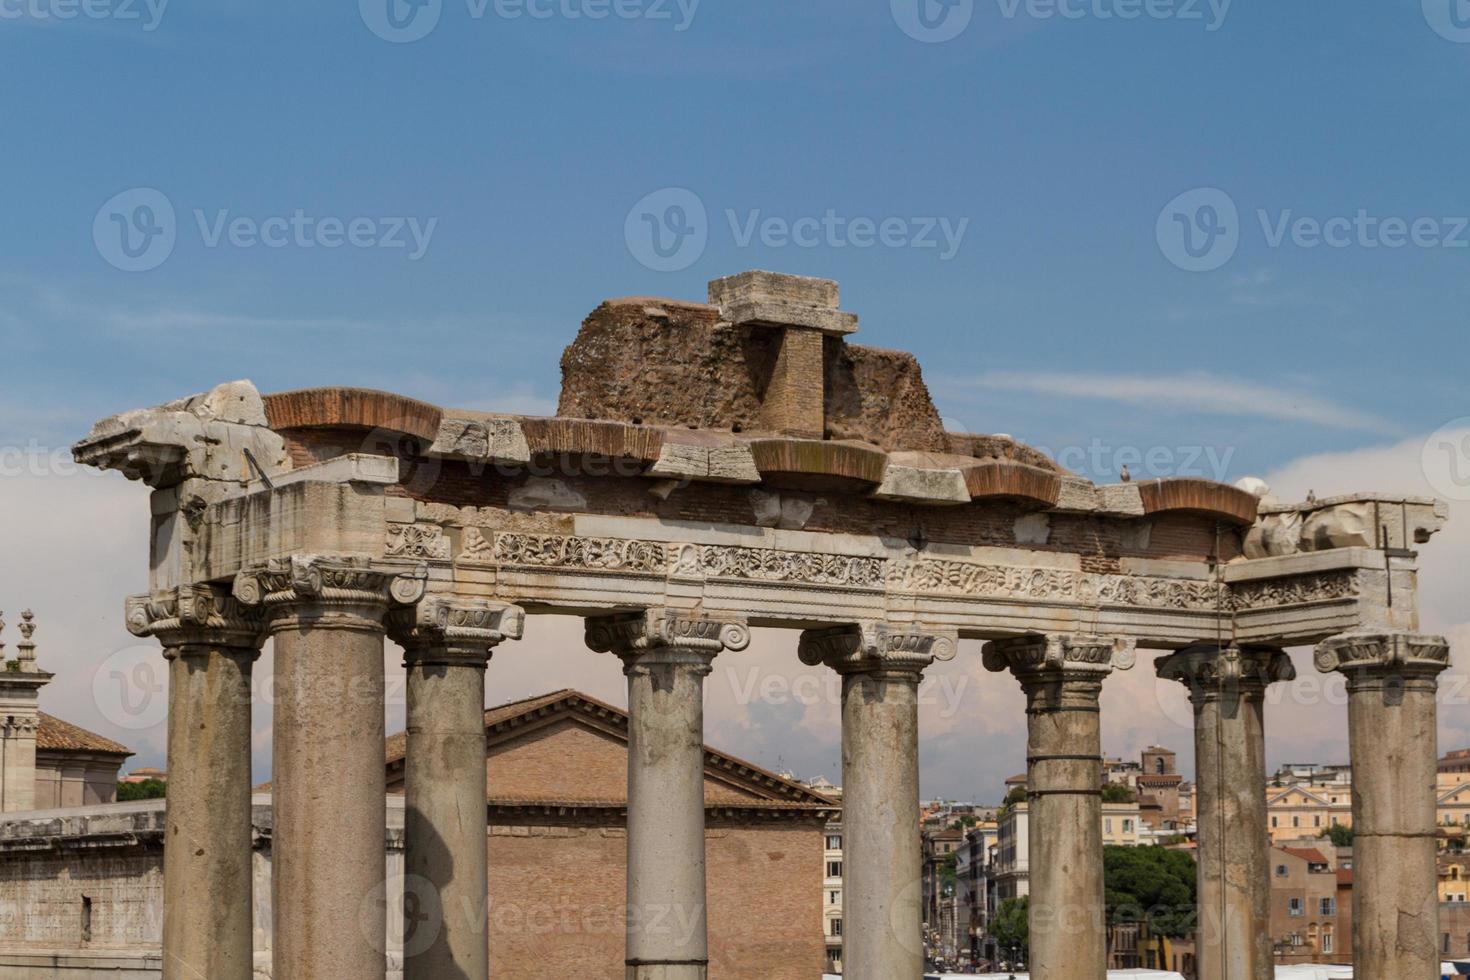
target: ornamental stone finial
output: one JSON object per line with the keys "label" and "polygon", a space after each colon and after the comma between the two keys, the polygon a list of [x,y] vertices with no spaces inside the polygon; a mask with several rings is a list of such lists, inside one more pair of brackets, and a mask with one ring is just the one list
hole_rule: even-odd
{"label": "ornamental stone finial", "polygon": [[35,669],[35,644],[32,639],[36,628],[34,621],[34,614],[29,608],[21,613],[21,622],[18,627],[22,635],[22,639],[17,645],[17,654],[21,671],[30,671]]}
{"label": "ornamental stone finial", "polygon": [[597,652],[611,652],[627,660],[663,650],[671,654],[687,654],[711,659],[723,650],[738,651],[749,646],[750,632],[744,621],[733,617],[716,617],[698,611],[667,608],[651,608],[642,612],[590,618],[586,621],[585,639],[589,648]]}
{"label": "ornamental stone finial", "polygon": [[913,625],[900,625],[874,621],[866,621],[837,627],[806,630],[801,635],[798,650],[799,659],[810,667],[825,664],[840,673],[901,672],[917,674],[934,662],[952,660],[957,653],[958,636],[956,631],[936,630]]}
{"label": "ornamental stone finial", "polygon": [[258,609],[248,607],[235,598],[226,587],[209,584],[196,584],[156,594],[129,597],[125,602],[125,620],[130,633],[140,637],[156,637],[167,647],[190,645],[215,645],[229,647],[260,647],[264,638],[264,620]]}
{"label": "ornamental stone finial", "polygon": [[389,636],[407,650],[409,661],[416,663],[435,662],[436,656],[448,656],[457,662],[468,659],[482,662],[489,659],[492,649],[506,639],[520,639],[523,634],[525,614],[521,607],[509,604],[450,595],[429,595],[415,604],[392,610],[387,621]]}
{"label": "ornamental stone finial", "polygon": [[1062,679],[1068,676],[1101,678],[1115,670],[1130,670],[1136,661],[1136,647],[1133,642],[1092,636],[1049,634],[1018,637],[988,642],[984,647],[983,660],[985,667],[992,672],[1012,671],[1024,682],[1030,680]]}
{"label": "ornamental stone finial", "polygon": [[1278,649],[1269,647],[1195,646],[1155,659],[1156,672],[1161,679],[1178,681],[1188,687],[1192,701],[1207,701],[1241,693],[1260,693],[1272,683],[1295,680],[1297,673],[1288,654]]}
{"label": "ornamental stone finial", "polygon": [[1449,667],[1449,644],[1443,636],[1402,632],[1364,632],[1343,634],[1323,641],[1315,648],[1315,666],[1323,673],[1338,671],[1351,675],[1375,674],[1408,677],[1431,678]]}

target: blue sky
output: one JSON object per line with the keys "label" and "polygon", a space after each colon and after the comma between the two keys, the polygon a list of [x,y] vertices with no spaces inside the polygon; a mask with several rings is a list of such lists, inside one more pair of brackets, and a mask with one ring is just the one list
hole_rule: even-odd
{"label": "blue sky", "polygon": [[[752,267],[834,277],[863,323],[855,341],[914,351],[952,427],[1011,434],[1062,452],[1089,477],[1112,478],[1122,446],[1226,479],[1290,468],[1301,458],[1400,445],[1470,412],[1464,392],[1470,276],[1464,95],[1470,76],[1470,1],[1386,0],[1381,3],[1063,0],[980,0],[902,0],[890,3],[541,0],[491,0],[432,0],[420,10],[394,0],[393,16],[427,36],[395,44],[385,0],[317,3],[89,0],[92,16],[63,17],[74,0],[0,0],[0,128],[6,153],[0,262],[0,445],[66,447],[97,417],[249,376],[265,391],[328,383],[382,387],[452,406],[552,412],[561,350],[600,299],[636,293],[702,299],[707,279]],[[122,271],[107,236],[160,194],[174,213],[172,250],[149,271]],[[662,272],[637,234],[644,213],[705,243]],[[249,233],[300,213],[318,235],[267,248]],[[362,218],[365,240],[407,245],[324,248],[322,224]],[[837,222],[809,247],[787,241],[770,222]],[[1299,218],[1369,227],[1320,245]],[[688,191],[705,215],[675,222],[670,188]],[[858,248],[862,226],[897,219],[890,242]],[[1210,245],[1197,273],[1173,232]],[[1416,241],[1388,248],[1392,220],[1417,229]],[[952,39],[924,42],[925,22]]]}

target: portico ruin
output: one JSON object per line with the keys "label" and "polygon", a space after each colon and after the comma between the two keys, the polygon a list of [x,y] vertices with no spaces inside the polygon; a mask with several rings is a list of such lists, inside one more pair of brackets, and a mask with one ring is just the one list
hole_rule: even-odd
{"label": "portico ruin", "polygon": [[[1140,649],[1158,651],[1157,670],[1186,684],[1195,707],[1200,816],[1200,963],[1203,980],[1268,980],[1267,894],[1262,701],[1266,688],[1291,676],[1283,648],[1317,643],[1318,669],[1348,673],[1358,851],[1354,946],[1371,980],[1428,980],[1438,974],[1434,853],[1435,683],[1449,661],[1445,639],[1417,634],[1415,551],[1445,519],[1436,501],[1367,494],[1288,505],[1198,478],[1095,486],[1008,437],[945,432],[912,355],[851,344],[858,317],[841,310],[836,282],[754,271],[711,282],[707,303],[633,297],[600,304],[564,353],[561,404],[552,419],[454,410],[383,392],[329,387],[262,396],[248,381],[101,421],[75,449],[76,459],[152,486],[150,592],[127,601],[128,628],[159,640],[171,664],[163,977],[251,980],[250,668],[266,637],[275,647],[273,975],[277,980],[384,977],[388,910],[436,911],[434,942],[404,950],[408,980],[486,980],[494,954],[476,923],[441,911],[485,903],[484,667],[551,613],[585,618],[587,645],[628,676],[627,971],[628,980],[705,980],[707,969],[702,683],[714,660],[745,648],[753,626],[792,630],[792,656],[842,675],[846,972],[857,980],[916,980],[921,973],[917,686],[926,668],[983,642],[986,667],[1011,674],[1027,693],[1033,975],[1044,980],[1103,980],[1104,952],[1098,695],[1112,671],[1133,668]],[[383,871],[383,644],[390,636],[407,651],[404,865],[413,895],[390,895]]]}

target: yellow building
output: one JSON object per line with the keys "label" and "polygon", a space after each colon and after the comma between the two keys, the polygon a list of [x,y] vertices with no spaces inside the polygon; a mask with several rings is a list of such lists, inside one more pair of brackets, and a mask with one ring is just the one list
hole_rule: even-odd
{"label": "yellow building", "polygon": [[1129,803],[1103,803],[1103,844],[1109,846],[1140,846],[1141,807],[1137,801]]}
{"label": "yellow building", "polygon": [[1438,822],[1443,826],[1463,826],[1470,825],[1470,775],[1462,773],[1441,773],[1438,778]]}
{"label": "yellow building", "polygon": [[1318,836],[1335,824],[1347,827],[1352,825],[1351,786],[1345,783],[1337,782],[1323,785],[1298,784],[1284,787],[1268,787],[1267,796],[1268,826],[1272,842],[1280,842]]}

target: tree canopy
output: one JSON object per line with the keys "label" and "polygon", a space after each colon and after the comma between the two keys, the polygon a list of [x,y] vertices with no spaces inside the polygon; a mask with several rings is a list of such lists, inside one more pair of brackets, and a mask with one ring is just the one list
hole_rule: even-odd
{"label": "tree canopy", "polygon": [[118,802],[124,802],[166,798],[166,783],[157,779],[151,778],[140,782],[125,782],[117,784],[116,796]]}
{"label": "tree canopy", "polygon": [[1104,847],[1104,868],[1107,914],[1111,922],[1146,922],[1153,936],[1182,937],[1194,931],[1196,920],[1196,866],[1193,857],[1186,852],[1157,846],[1141,847]]}
{"label": "tree canopy", "polygon": [[1007,899],[1001,902],[991,922],[991,934],[1002,952],[1008,953],[1012,950],[1018,950],[1029,959],[1029,899],[1025,897]]}

